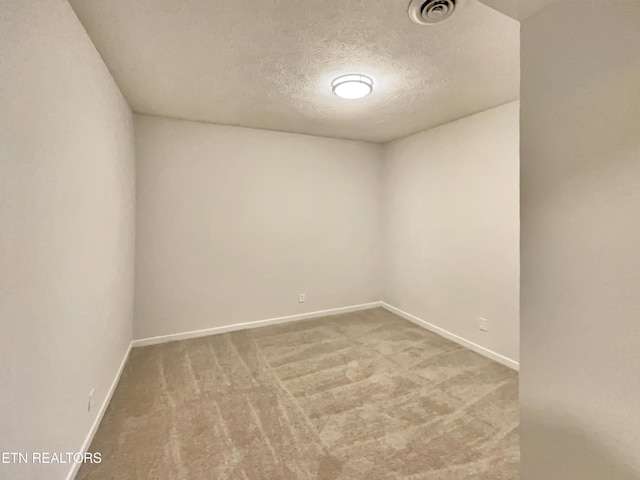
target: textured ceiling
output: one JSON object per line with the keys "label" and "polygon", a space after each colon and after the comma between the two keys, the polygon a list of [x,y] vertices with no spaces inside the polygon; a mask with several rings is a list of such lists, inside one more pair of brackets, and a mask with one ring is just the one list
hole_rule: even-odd
{"label": "textured ceiling", "polygon": [[482,0],[482,2],[511,17],[520,20],[522,20],[536,13],[557,0]]}
{"label": "textured ceiling", "polygon": [[[471,0],[447,22],[434,26],[417,26],[407,18],[407,0],[77,0],[70,1],[135,112],[225,124],[380,142],[384,142],[425,129],[516,99],[519,91],[519,23],[476,0]],[[346,101],[332,95],[329,83],[338,73],[368,73],[375,81],[375,92],[362,100]]]}

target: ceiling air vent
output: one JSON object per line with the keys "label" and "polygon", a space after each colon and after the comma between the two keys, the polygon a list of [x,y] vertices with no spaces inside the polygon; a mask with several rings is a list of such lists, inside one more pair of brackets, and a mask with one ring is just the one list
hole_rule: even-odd
{"label": "ceiling air vent", "polygon": [[421,25],[431,25],[440,23],[450,18],[456,10],[460,9],[465,0],[412,0],[409,5],[408,14],[412,21]]}

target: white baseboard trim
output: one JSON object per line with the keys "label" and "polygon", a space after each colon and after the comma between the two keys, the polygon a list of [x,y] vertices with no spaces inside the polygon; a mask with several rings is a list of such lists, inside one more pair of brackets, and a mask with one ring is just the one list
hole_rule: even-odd
{"label": "white baseboard trim", "polygon": [[205,329],[172,334],[139,339],[132,342],[132,347],[139,347],[180,340],[183,340],[218,334],[279,324],[294,321],[335,315],[378,307],[382,306],[382,302],[377,301],[369,303],[324,310],[267,319],[222,326]]}
{"label": "white baseboard trim", "polygon": [[[104,416],[105,413],[118,384],[127,362],[132,348],[132,343],[130,343],[105,398],[87,435],[83,443],[81,448],[78,452],[85,453],[87,452]],[[77,474],[82,464],[80,463],[73,463],[70,471],[65,480],[73,480]]]}
{"label": "white baseboard trim", "polygon": [[382,307],[387,310],[400,316],[413,323],[423,327],[439,335],[490,359],[515,370],[519,372],[519,363],[514,360],[479,345],[444,329],[397,308],[384,302],[380,302]]}

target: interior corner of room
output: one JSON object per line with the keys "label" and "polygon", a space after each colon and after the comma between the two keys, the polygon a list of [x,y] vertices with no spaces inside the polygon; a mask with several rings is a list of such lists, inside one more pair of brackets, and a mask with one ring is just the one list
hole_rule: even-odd
{"label": "interior corner of room", "polygon": [[[300,479],[424,478],[640,480],[638,352],[640,173],[640,3],[623,0],[522,0],[326,1],[300,8],[291,2],[140,0],[0,0],[0,385],[0,478],[27,480],[265,478]],[[102,453],[102,463],[41,461],[46,452]]]}

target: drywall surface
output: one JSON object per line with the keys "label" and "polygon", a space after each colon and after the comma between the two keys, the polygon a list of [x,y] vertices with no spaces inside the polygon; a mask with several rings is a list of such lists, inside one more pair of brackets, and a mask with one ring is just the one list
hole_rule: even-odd
{"label": "drywall surface", "polygon": [[[29,464],[0,464],[0,479],[64,479],[71,468],[69,464],[32,464],[32,452],[79,452],[127,349],[132,335],[134,228],[134,154],[132,114],[67,1],[61,0],[26,1],[4,0],[0,8],[0,430],[0,452],[27,452]],[[95,387],[93,412],[87,412],[88,393]]]}
{"label": "drywall surface", "polygon": [[522,259],[521,308],[522,324],[521,411],[522,479],[615,480],[640,479],[640,253],[640,2],[630,1],[574,1],[562,0],[526,20],[522,26],[522,88],[521,104]]}
{"label": "drywall surface", "polygon": [[[142,338],[183,332],[370,302],[380,300],[379,277],[380,237],[379,196],[381,165],[381,147],[364,143],[135,115],[137,162],[137,208],[135,338]],[[298,303],[301,292],[307,295],[305,303]]]}
{"label": "drywall surface", "polygon": [[[421,319],[513,360],[518,361],[519,333],[519,256],[518,179],[519,173],[518,150],[518,103],[514,102],[455,122],[390,143],[385,148],[384,188],[382,197],[384,233],[384,301]],[[486,318],[490,324],[487,332],[479,331],[479,317]]]}

